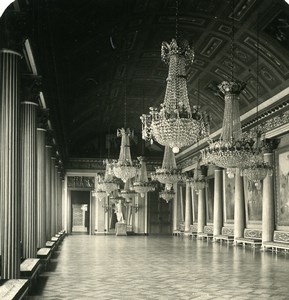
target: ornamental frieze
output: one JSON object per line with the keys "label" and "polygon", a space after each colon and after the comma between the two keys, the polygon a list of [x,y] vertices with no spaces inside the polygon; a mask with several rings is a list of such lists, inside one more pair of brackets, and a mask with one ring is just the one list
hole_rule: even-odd
{"label": "ornamental frieze", "polygon": [[94,189],[95,185],[95,179],[94,177],[82,176],[68,176],[67,179],[67,187],[70,188],[90,188]]}

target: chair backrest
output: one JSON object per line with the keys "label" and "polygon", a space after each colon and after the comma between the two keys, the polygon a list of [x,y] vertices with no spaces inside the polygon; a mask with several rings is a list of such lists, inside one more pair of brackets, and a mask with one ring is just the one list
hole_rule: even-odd
{"label": "chair backrest", "polygon": [[222,227],[222,235],[233,236],[234,236],[234,228],[232,227]]}
{"label": "chair backrest", "polygon": [[192,224],[194,225],[190,225],[190,232],[195,233],[199,232],[198,231],[198,225],[196,224]]}
{"label": "chair backrest", "polygon": [[262,230],[256,229],[247,229],[247,227],[244,231],[244,237],[247,238],[256,239],[260,239],[261,241],[262,237]]}
{"label": "chair backrest", "polygon": [[274,241],[277,242],[289,243],[289,232],[283,231],[274,231]]}
{"label": "chair backrest", "polygon": [[209,225],[205,225],[207,226],[204,226],[204,233],[209,234],[213,234],[213,226]]}

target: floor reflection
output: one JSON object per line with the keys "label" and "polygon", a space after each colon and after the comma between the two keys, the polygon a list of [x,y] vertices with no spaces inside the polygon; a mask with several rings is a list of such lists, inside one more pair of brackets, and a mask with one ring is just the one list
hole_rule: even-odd
{"label": "floor reflection", "polygon": [[288,282],[289,260],[285,255],[278,255],[256,249],[209,242],[182,237],[131,236],[127,237],[74,235],[65,238],[58,255],[54,257],[51,268],[40,276],[38,286],[27,299],[288,299],[289,286]]}

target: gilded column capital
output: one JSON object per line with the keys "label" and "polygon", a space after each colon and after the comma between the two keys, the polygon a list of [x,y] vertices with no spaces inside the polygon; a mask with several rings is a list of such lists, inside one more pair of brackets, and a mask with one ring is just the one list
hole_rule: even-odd
{"label": "gilded column capital", "polygon": [[22,95],[21,99],[22,99],[21,103],[35,103],[37,106],[39,103],[39,97],[41,88],[42,80],[41,76],[38,76],[30,74],[26,74],[22,76]]}
{"label": "gilded column capital", "polygon": [[28,36],[28,31],[26,17],[25,13],[15,10],[12,6],[7,9],[0,19],[0,48],[5,49],[10,49],[17,52],[22,53],[22,47],[24,43]]}
{"label": "gilded column capital", "polygon": [[206,177],[207,175],[208,170],[208,166],[204,165],[202,165],[200,166],[201,174],[202,176]]}
{"label": "gilded column capital", "polygon": [[266,153],[272,153],[278,146],[280,142],[280,139],[264,139],[262,145],[264,155]]}
{"label": "gilded column capital", "polygon": [[46,130],[47,132],[49,128],[48,128],[49,110],[50,109],[46,109],[42,108],[39,106],[37,110],[37,128],[40,128]]}

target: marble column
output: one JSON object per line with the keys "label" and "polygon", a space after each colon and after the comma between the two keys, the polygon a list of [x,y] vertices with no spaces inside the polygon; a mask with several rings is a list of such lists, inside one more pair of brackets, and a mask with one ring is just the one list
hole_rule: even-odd
{"label": "marble column", "polygon": [[198,233],[200,233],[204,232],[204,227],[206,224],[206,211],[205,194],[205,189],[200,189],[198,195]]}
{"label": "marble column", "polygon": [[180,220],[179,218],[179,223],[185,224],[184,223],[184,218],[185,220],[184,213],[184,199],[183,190],[183,186],[180,185],[179,188],[179,201],[180,207],[179,211],[180,215],[179,216]]}
{"label": "marble column", "polygon": [[26,101],[21,103],[21,213],[22,225],[21,229],[22,249],[23,250],[22,257],[25,258],[37,258],[37,191],[37,162],[36,158],[37,153],[36,144],[36,113],[37,103]]}
{"label": "marble column", "polygon": [[144,199],[143,204],[144,202],[144,234],[147,235],[148,233],[148,193],[146,193]]}
{"label": "marble column", "polygon": [[[72,213],[71,196],[71,190],[67,190],[67,231],[66,229],[67,233],[67,234],[71,234],[72,232]],[[66,177],[66,184],[67,182],[67,175]]]}
{"label": "marble column", "polygon": [[[274,226],[275,222],[274,221],[275,217],[274,212],[274,187],[273,176],[267,175],[263,182],[263,190],[262,213],[262,242],[269,241],[273,241]],[[268,141],[267,140],[266,144],[264,156],[264,162],[271,166],[273,165],[273,150],[275,147],[274,142],[275,140]]]}
{"label": "marble column", "polygon": [[0,52],[0,76],[1,92],[0,97],[1,102],[0,117],[0,146],[1,150],[0,171],[0,197],[1,205],[0,209],[1,231],[1,279],[11,279],[20,277],[20,176],[19,169],[20,163],[19,159],[20,155],[19,122],[19,112],[20,108],[19,95],[19,81],[18,79],[20,54],[3,48]]}
{"label": "marble column", "polygon": [[174,189],[175,193],[173,201],[173,232],[178,230],[177,222],[178,210],[178,185],[176,184],[174,184]]}
{"label": "marble column", "polygon": [[191,182],[187,180],[186,183],[186,197],[185,214],[185,225],[184,234],[185,236],[189,236],[190,234],[190,227],[192,220],[191,218],[192,214],[192,204],[190,192],[191,188],[190,183]]}
{"label": "marble column", "polygon": [[51,167],[51,159],[52,147],[48,141],[46,142],[45,151],[45,167],[46,165],[45,174],[45,183],[46,187],[45,196],[45,202],[46,212],[45,210],[46,216],[46,241],[50,241],[51,237],[52,237],[51,230]]}
{"label": "marble column", "polygon": [[213,231],[213,235],[220,235],[221,233],[222,228],[223,224],[223,184],[222,180],[223,176],[223,172],[221,168],[216,167],[214,173],[215,174],[214,181],[214,210]]}
{"label": "marble column", "polygon": [[51,235],[49,239],[50,240],[52,236],[54,236],[56,232],[55,231],[56,218],[55,213],[55,168],[56,170],[55,163],[56,159],[53,155],[53,157],[51,157],[51,196],[50,204],[51,214],[50,231]]}
{"label": "marble column", "polygon": [[[195,215],[197,215],[197,208],[195,206],[195,199],[197,199],[197,195],[193,187],[191,185],[191,198],[192,214],[193,218],[192,221],[193,225],[195,223],[197,223],[197,219],[195,219]],[[196,209],[196,213],[195,211]]]}
{"label": "marble column", "polygon": [[46,239],[46,189],[45,178],[46,174],[45,161],[45,136],[46,130],[42,128],[38,127],[37,130],[37,248],[45,247]]}
{"label": "marble column", "polygon": [[243,237],[244,233],[245,223],[245,207],[244,194],[243,183],[243,179],[240,174],[240,169],[236,167],[235,180],[235,193],[234,198],[235,198],[234,219],[234,234],[235,238],[239,237]]}
{"label": "marble column", "polygon": [[136,194],[138,195],[135,195],[134,200],[134,204],[135,208],[134,213],[134,217],[133,221],[134,220],[133,224],[134,232],[137,233],[139,232],[139,203],[140,202],[139,199],[141,199],[141,195],[140,194]]}

